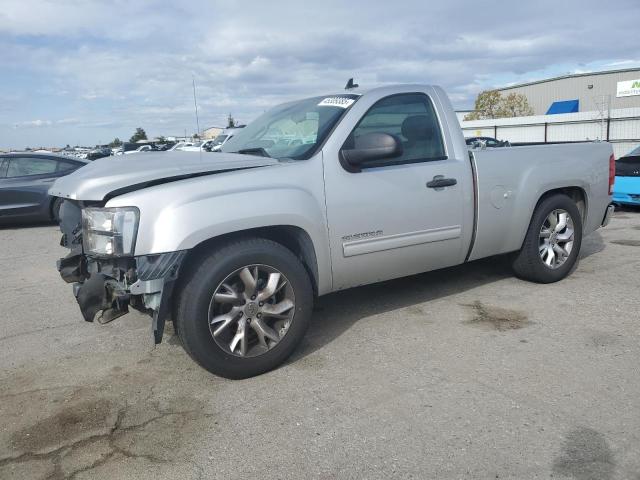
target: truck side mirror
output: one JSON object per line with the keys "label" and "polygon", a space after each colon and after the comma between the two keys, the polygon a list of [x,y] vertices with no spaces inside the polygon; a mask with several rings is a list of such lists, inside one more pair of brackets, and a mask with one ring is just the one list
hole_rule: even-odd
{"label": "truck side mirror", "polygon": [[340,160],[343,167],[348,171],[353,173],[360,172],[363,166],[372,161],[401,156],[403,152],[402,144],[396,136],[380,132],[372,132],[355,138],[354,143],[354,148],[347,149],[343,148],[340,153]]}

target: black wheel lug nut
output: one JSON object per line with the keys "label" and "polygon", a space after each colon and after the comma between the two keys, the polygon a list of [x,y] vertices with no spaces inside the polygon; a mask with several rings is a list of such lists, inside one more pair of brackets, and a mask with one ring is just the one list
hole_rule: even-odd
{"label": "black wheel lug nut", "polygon": [[251,295],[251,300],[255,300],[256,296],[254,294],[252,297]]}
{"label": "black wheel lug nut", "polygon": [[259,302],[259,306],[261,307],[265,304],[263,302]]}
{"label": "black wheel lug nut", "polygon": [[247,318],[247,323],[250,324],[252,320],[251,318]]}

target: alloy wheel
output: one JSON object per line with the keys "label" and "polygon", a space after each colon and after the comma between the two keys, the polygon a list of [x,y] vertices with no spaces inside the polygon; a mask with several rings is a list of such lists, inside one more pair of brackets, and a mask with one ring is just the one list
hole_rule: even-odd
{"label": "alloy wheel", "polygon": [[208,322],[211,335],[218,346],[227,352],[240,357],[255,357],[265,353],[276,346],[286,334],[295,313],[295,296],[292,286],[284,274],[275,268],[267,265],[256,264],[243,267],[228,275],[216,288],[210,302],[208,314]]}
{"label": "alloy wheel", "polygon": [[548,268],[555,269],[563,265],[569,257],[573,248],[574,238],[574,225],[573,220],[568,212],[562,209],[554,209],[546,218],[541,227],[539,235],[539,251],[540,257],[543,262]]}

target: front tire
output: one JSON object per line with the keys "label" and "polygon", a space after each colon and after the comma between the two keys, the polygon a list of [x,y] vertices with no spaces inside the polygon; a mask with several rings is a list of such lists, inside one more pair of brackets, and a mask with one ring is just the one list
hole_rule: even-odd
{"label": "front tire", "polygon": [[516,255],[512,265],[517,277],[539,283],[550,283],[558,281],[566,277],[575,265],[579,254],[582,238],[582,217],[574,201],[569,197],[563,194],[553,194],[543,199],[538,205],[535,210],[521,249]]}
{"label": "front tire", "polygon": [[233,379],[247,378],[269,371],[281,364],[293,352],[305,333],[310,321],[313,304],[313,290],[306,270],[298,258],[284,246],[267,239],[253,238],[228,242],[196,260],[197,264],[185,277],[178,292],[175,319],[176,331],[187,353],[206,370],[220,376]]}

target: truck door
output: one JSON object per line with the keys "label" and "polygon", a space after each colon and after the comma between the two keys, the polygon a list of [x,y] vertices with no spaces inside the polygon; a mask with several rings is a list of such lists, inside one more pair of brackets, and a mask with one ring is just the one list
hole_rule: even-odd
{"label": "truck door", "polygon": [[[363,114],[355,118],[343,143],[326,146],[323,152],[327,214],[331,249],[334,290],[408,275],[462,263],[466,254],[468,236],[463,234],[464,219],[471,210],[464,211],[472,190],[469,158],[455,158],[451,144],[443,134],[447,126],[437,112],[432,96],[424,92],[395,94],[383,97],[371,104]],[[400,156],[379,160],[363,166],[360,172],[351,172],[341,164],[341,150],[354,148],[357,137],[373,132],[381,132],[395,136],[401,143],[403,152]]]}

